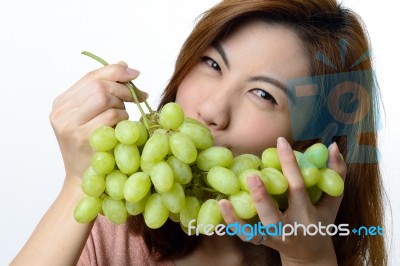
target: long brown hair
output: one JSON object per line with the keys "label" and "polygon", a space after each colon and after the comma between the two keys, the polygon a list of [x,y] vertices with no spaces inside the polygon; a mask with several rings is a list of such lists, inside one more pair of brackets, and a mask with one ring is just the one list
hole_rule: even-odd
{"label": "long brown hair", "polygon": [[[343,7],[334,0],[225,0],[204,13],[182,47],[176,62],[175,70],[160,103],[160,107],[169,102],[174,101],[178,87],[187,74],[198,62],[204,51],[215,41],[229,34],[231,29],[249,19],[260,19],[268,22],[282,24],[294,30],[303,42],[310,61],[310,72],[312,76],[319,76],[372,69],[371,59],[366,57],[357,64],[352,65],[370,49],[368,36],[360,18],[352,11]],[[349,165],[348,166],[344,196],[336,218],[335,224],[348,223],[350,229],[362,226],[382,226],[384,221],[383,193],[378,162],[361,163],[358,159],[363,151],[360,145],[349,145],[346,137],[341,136],[335,138]],[[196,246],[198,238],[184,234],[179,225],[169,221],[161,229],[151,230],[146,227],[141,216],[131,217],[131,228],[136,233],[142,234],[150,252],[161,260],[183,256],[191,252]],[[387,256],[383,236],[357,235],[351,234],[347,236],[332,236],[338,262],[341,265],[387,265]],[[375,147],[377,143],[376,125],[377,89],[370,75],[362,81],[370,96],[369,105],[364,105],[362,98],[358,108],[371,108],[372,112],[364,118],[362,122],[352,126],[351,134],[359,136],[358,143]],[[330,87],[326,85],[321,91],[321,96],[316,104],[318,110],[325,110]],[[266,251],[271,265],[280,265],[279,253],[267,247]],[[338,44],[343,39],[346,43],[346,52],[344,57],[339,56],[343,52]],[[376,149],[370,149],[366,156],[376,158]],[[369,133],[363,133],[362,128],[367,124]],[[321,118],[316,115],[314,123],[319,123]],[[324,55],[325,61],[316,55]]]}

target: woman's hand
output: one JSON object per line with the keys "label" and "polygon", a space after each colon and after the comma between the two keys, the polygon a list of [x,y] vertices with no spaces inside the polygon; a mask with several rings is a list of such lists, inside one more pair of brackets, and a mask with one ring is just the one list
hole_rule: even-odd
{"label": "woman's hand", "polygon": [[88,143],[88,138],[92,131],[98,127],[104,125],[112,126],[116,124],[120,121],[128,118],[128,113],[126,112],[124,102],[134,101],[128,89],[123,83],[130,81],[136,78],[139,74],[138,70],[131,69],[123,62],[120,63],[106,66],[91,72],[86,75],[76,83],[69,89],[55,99],[50,117],[50,120],[58,141],[63,158],[67,176],[76,177],[80,178],[85,169],[89,166],[92,150]]}
{"label": "woman's hand", "polygon": [[[289,207],[283,213],[277,209],[267,192],[265,187],[261,180],[258,176],[249,176],[248,181],[249,189],[259,216],[261,223],[265,226],[272,224],[277,225],[280,221],[283,225],[287,224],[294,225],[295,223],[305,225],[314,224],[318,226],[319,222],[323,226],[334,223],[342,198],[325,195],[321,199],[317,204],[313,205],[310,200],[308,195],[292,149],[287,141],[283,138],[279,138],[277,147],[284,175],[287,177],[289,185],[288,194],[288,201]],[[259,235],[249,241],[255,244],[260,244],[268,246],[280,252],[281,259],[283,265],[336,265],[337,263],[332,241],[330,235],[323,236],[319,234],[312,236],[304,236],[303,231],[298,228],[296,236],[292,235],[288,236],[283,240],[282,236],[267,236],[263,238]],[[346,163],[341,159],[338,147],[335,142],[329,146],[329,156],[328,167],[336,171],[344,178],[346,173]],[[228,200],[220,200],[220,206],[224,220],[228,224],[237,222],[242,224],[246,223],[236,217]],[[242,234],[240,237],[244,242],[248,236]]]}

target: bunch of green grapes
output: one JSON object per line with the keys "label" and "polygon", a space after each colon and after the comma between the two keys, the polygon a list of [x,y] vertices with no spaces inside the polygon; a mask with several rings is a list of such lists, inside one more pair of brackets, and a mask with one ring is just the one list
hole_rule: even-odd
{"label": "bunch of green grapes", "polygon": [[[141,108],[142,121],[123,120],[114,127],[104,126],[98,128],[90,135],[89,142],[94,151],[91,163],[82,177],[82,190],[86,195],[75,208],[74,217],[79,223],[87,223],[93,220],[100,214],[104,215],[112,222],[116,224],[124,223],[130,215],[143,215],[146,225],[153,229],[159,228],[169,219],[181,224],[182,229],[186,232],[190,221],[196,220],[197,224],[209,224],[215,226],[223,221],[217,201],[224,198],[229,200],[237,216],[245,220],[257,218],[257,213],[250,195],[247,180],[248,175],[258,175],[279,209],[287,209],[287,197],[288,181],[282,172],[276,148],[268,148],[262,154],[261,158],[252,154],[242,154],[235,157],[228,148],[215,146],[212,134],[206,125],[186,116],[178,103],[167,103],[159,113],[152,111],[146,115]],[[316,203],[324,192],[332,196],[340,196],[344,188],[343,179],[334,171],[326,167],[328,156],[328,149],[322,144],[318,143],[311,146],[303,153],[294,152],[312,203]],[[137,103],[136,90],[130,89]]]}

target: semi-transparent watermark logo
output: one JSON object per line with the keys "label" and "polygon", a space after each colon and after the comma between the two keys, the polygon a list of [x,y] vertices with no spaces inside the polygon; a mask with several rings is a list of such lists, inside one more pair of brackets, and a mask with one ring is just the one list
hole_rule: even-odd
{"label": "semi-transparent watermark logo", "polygon": [[[287,84],[293,138],[298,141],[313,139],[319,139],[324,143],[329,145],[334,137],[346,137],[347,141],[347,145],[352,153],[346,155],[346,159],[348,163],[374,163],[378,162],[378,152],[376,148],[368,143],[360,143],[360,134],[371,132],[376,132],[380,126],[378,98],[375,75],[371,68],[367,70],[355,71],[337,73],[328,75],[306,77],[289,80]],[[342,39],[339,43],[341,60],[344,65],[346,50],[346,42]],[[321,61],[326,65],[336,70],[336,67],[321,53],[317,53],[317,59]],[[365,52],[351,67],[355,67],[365,60],[369,58],[369,52]]]}
{"label": "semi-transparent watermark logo", "polygon": [[230,224],[219,224],[215,226],[210,224],[196,224],[196,220],[194,219],[188,223],[188,235],[198,235],[202,234],[210,236],[215,234],[221,236],[226,235],[233,236],[237,235],[238,236],[244,235],[246,240],[249,241],[258,236],[279,237],[284,241],[291,236],[314,236],[318,235],[327,236],[332,236],[336,235],[343,236],[348,236],[352,234],[360,236],[362,235],[375,236],[383,236],[383,227],[379,226],[362,226],[355,228],[350,228],[348,224],[340,224],[338,225],[334,224],[324,225],[320,222],[317,224],[310,224],[306,225],[296,222],[293,224],[283,224],[280,222],[277,224],[270,224],[264,225],[260,222],[253,224],[240,224],[237,222]]}

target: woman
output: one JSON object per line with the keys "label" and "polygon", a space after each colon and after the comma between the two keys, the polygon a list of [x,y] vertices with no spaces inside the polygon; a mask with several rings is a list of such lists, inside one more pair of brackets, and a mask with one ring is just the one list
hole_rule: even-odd
{"label": "woman", "polygon": [[[363,85],[370,96],[376,95],[372,77],[368,73],[372,66],[369,57],[353,65],[370,48],[365,32],[357,16],[331,0],[320,1],[264,0],[249,1],[231,0],[222,2],[204,14],[185,43],[178,57],[174,74],[164,93],[159,107],[174,100],[182,105],[186,115],[203,121],[212,131],[217,145],[229,147],[235,154],[248,153],[260,154],[265,148],[277,145],[283,171],[289,182],[288,207],[285,211],[276,210],[257,176],[248,177],[248,183],[262,224],[292,224],[296,222],[304,224],[349,224],[349,228],[383,224],[382,187],[377,163],[364,163],[361,147],[348,140],[357,133],[363,142],[375,147],[376,141],[374,110],[376,103],[374,97],[360,97],[358,107],[363,115],[361,120],[349,122],[344,116],[340,124],[331,124],[335,115],[330,102],[333,82],[339,82],[350,72],[360,71],[368,75],[355,75],[352,81]],[[120,63],[91,72],[55,100],[51,120],[60,145],[66,169],[65,184],[60,194],[14,262],[75,264],[79,264],[158,265],[203,265],[207,263],[214,265],[296,265],[360,265],[365,264],[386,265],[386,253],[383,237],[363,235],[333,236],[292,236],[285,241],[277,237],[247,240],[229,236],[189,237],[176,224],[169,222],[160,229],[151,230],[146,227],[141,216],[135,216],[125,225],[115,227],[99,216],[94,225],[80,225],[73,220],[72,211],[81,196],[80,177],[89,163],[91,151],[87,143],[87,135],[99,125],[113,125],[128,117],[123,102],[131,100],[129,93],[120,83],[137,78],[138,72]],[[337,141],[330,145],[329,166],[345,177],[345,190],[343,198],[325,197],[314,206],[309,200],[291,148],[302,150],[313,142],[321,140],[325,142]],[[293,129],[298,127],[293,118],[294,96],[288,85],[300,81],[306,77],[319,77],[318,97],[313,98],[312,108],[299,108],[306,116],[298,133]],[[235,217],[229,202],[221,199],[220,208],[226,223],[242,222]],[[370,148],[365,158],[374,158],[376,151]],[[310,136],[308,125],[328,125],[321,128],[314,126]],[[339,149],[350,164],[346,166],[339,153]],[[346,42],[346,54],[342,47]],[[331,118],[325,115],[331,111]]]}

